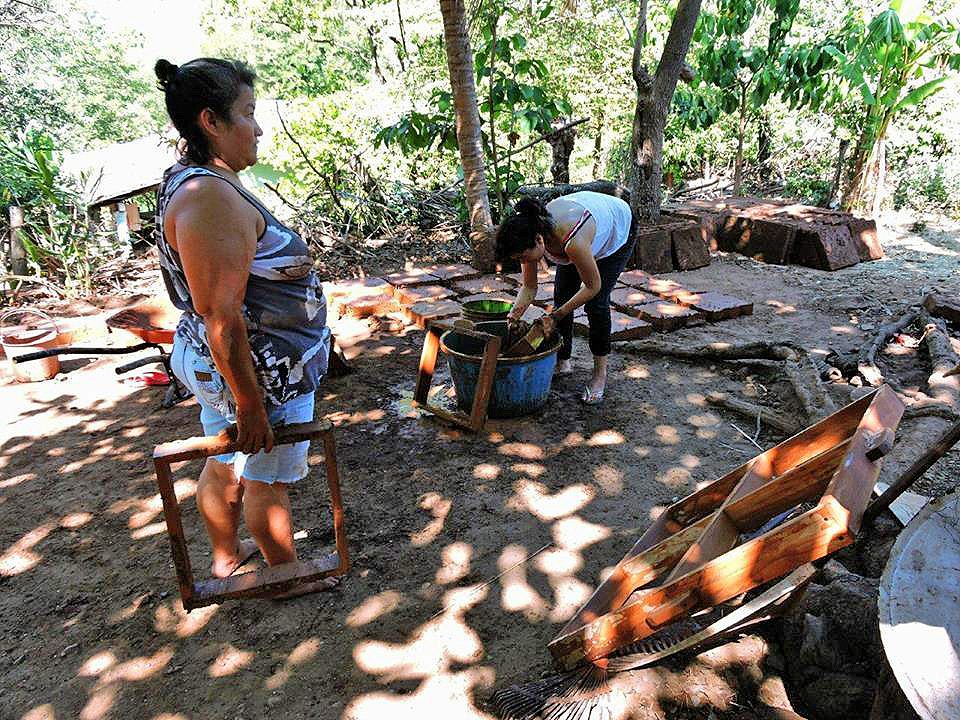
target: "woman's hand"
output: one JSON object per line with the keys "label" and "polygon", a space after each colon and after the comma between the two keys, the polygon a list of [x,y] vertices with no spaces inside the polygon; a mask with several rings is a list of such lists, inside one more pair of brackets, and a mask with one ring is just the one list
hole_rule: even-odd
{"label": "woman's hand", "polygon": [[508,321],[514,321],[519,320],[527,309],[532,303],[536,296],[537,287],[531,288],[523,286],[519,292],[511,310],[508,315]]}
{"label": "woman's hand", "polygon": [[548,313],[540,318],[537,322],[540,322],[543,328],[544,337],[549,338],[556,330],[557,325],[556,318],[553,313]]}
{"label": "woman's hand", "polygon": [[274,435],[264,406],[262,401],[255,400],[242,404],[238,402],[236,411],[237,421],[237,441],[240,451],[246,454],[253,454],[262,450],[268,453],[274,448]]}

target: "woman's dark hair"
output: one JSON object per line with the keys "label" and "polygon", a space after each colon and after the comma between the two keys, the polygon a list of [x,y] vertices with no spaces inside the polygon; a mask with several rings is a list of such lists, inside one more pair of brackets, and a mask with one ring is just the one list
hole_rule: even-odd
{"label": "woman's dark hair", "polygon": [[495,256],[498,261],[502,261],[535,246],[537,234],[547,237],[553,232],[554,226],[545,204],[539,199],[525,197],[517,202],[512,213],[502,221],[497,231],[495,241]]}
{"label": "woman's dark hair", "polygon": [[198,58],[180,66],[175,65],[164,59],[158,60],[155,65],[155,73],[158,79],[158,88],[164,91],[167,112],[184,143],[182,154],[187,160],[200,165],[210,162],[211,154],[209,143],[198,122],[201,111],[208,108],[221,118],[230,123],[230,110],[244,86],[253,87],[256,76],[253,70],[242,62],[211,58]]}

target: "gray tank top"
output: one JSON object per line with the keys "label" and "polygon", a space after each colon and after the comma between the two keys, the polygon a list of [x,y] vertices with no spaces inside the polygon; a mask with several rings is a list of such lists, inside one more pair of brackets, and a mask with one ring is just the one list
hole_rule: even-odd
{"label": "gray tank top", "polygon": [[[256,373],[268,404],[279,405],[295,397],[314,391],[327,370],[331,335],[326,325],[326,302],[306,244],[299,235],[282,224],[250,192],[229,183],[263,215],[266,229],[258,240],[242,308]],[[189,343],[201,356],[212,359],[202,317],[195,311],[179,254],[166,240],[163,230],[165,210],[176,190],[190,177],[211,176],[228,183],[225,178],[205,168],[178,163],[166,171],[158,193],[157,243],[162,274],[170,299],[183,313],[176,332],[180,339]]]}

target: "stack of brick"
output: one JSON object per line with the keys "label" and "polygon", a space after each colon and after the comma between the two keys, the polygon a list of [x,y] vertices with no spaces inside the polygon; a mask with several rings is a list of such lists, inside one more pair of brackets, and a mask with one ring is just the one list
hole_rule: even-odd
{"label": "stack of brick", "polygon": [[637,268],[649,273],[662,273],[677,270],[690,270],[709,265],[710,261],[709,247],[703,238],[699,222],[688,217],[665,214],[657,224],[638,223],[635,230],[636,240],[636,249],[628,267]]}
{"label": "stack of brick", "polygon": [[776,264],[797,264],[824,270],[837,270],[860,262],[883,258],[883,250],[879,240],[875,221],[856,217],[848,213],[763,198],[743,197],[688,202],[675,211],[676,215],[698,222],[702,240],[712,249],[740,253],[761,261]]}

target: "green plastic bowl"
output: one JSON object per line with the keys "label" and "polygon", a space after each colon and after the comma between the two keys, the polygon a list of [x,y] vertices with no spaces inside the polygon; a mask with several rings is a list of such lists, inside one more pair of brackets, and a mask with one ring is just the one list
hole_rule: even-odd
{"label": "green plastic bowl", "polygon": [[462,315],[463,318],[475,322],[482,322],[504,320],[507,316],[513,306],[513,302],[497,299],[480,299],[469,301],[463,304]]}

